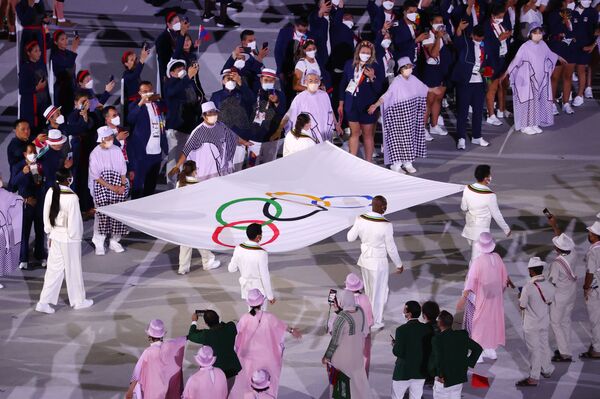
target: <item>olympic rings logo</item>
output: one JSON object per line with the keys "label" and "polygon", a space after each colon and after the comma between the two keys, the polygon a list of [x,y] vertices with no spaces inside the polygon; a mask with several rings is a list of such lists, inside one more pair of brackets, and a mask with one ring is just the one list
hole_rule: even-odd
{"label": "olympic rings logo", "polygon": [[[228,228],[232,228],[245,231],[248,225],[252,223],[258,223],[269,228],[272,233],[272,237],[267,241],[260,244],[267,245],[275,241],[280,236],[280,231],[274,223],[275,221],[280,222],[290,222],[305,219],[321,212],[327,211],[332,208],[343,209],[352,209],[363,208],[370,205],[373,198],[371,195],[329,195],[318,197],[313,195],[281,191],[279,192],[269,192],[265,193],[265,197],[250,197],[238,198],[224,203],[216,210],[215,217],[216,221],[220,224],[215,230],[212,235],[212,241],[223,247],[234,248],[234,245],[227,244],[221,241],[220,236],[223,231]],[[244,202],[264,202],[262,213],[266,220],[251,219],[229,222],[225,221],[223,217],[224,211],[231,206]],[[304,206],[311,207],[310,211],[303,215],[288,217],[282,217],[283,211],[283,206],[277,201],[292,203]],[[361,198],[369,202],[365,205],[332,205],[332,199],[343,199],[346,198]],[[287,198],[281,197],[295,197],[307,200],[310,202]]]}

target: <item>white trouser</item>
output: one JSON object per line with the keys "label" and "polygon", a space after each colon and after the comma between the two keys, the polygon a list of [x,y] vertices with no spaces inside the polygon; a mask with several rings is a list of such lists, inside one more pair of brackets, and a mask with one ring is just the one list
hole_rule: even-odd
{"label": "white trouser", "polygon": [[71,306],[82,303],[86,298],[82,273],[81,256],[81,242],[69,242],[69,243],[52,240],[49,249],[43,287],[40,296],[39,303],[52,304],[56,306],[64,277],[66,283],[69,302]]}
{"label": "white trouser", "polygon": [[570,348],[571,326],[571,318],[574,306],[576,290],[574,289],[567,289],[560,292],[557,290],[554,300],[550,306],[550,320],[552,329],[554,333],[557,345],[557,348],[561,355],[568,356],[572,356],[572,352]]}
{"label": "white trouser", "polygon": [[[180,246],[179,261],[179,272],[189,272],[191,265],[191,261],[193,248],[186,246]],[[197,249],[201,256],[203,268],[205,268],[215,259],[215,255],[210,251],[203,249]]]}
{"label": "white trouser", "polygon": [[389,290],[388,284],[389,274],[388,267],[375,270],[370,270],[363,267],[362,270],[362,275],[366,294],[371,302],[373,311],[374,323],[383,323],[383,313],[388,298]]}
{"label": "white trouser", "polygon": [[409,399],[421,399],[423,394],[423,388],[425,379],[409,379],[411,380],[392,381],[392,399],[403,399],[405,394],[408,389],[409,392]]}
{"label": "white trouser", "polygon": [[461,396],[463,384],[458,384],[448,387],[444,387],[444,384],[435,380],[433,388],[433,399],[461,399]]}
{"label": "white trouser", "polygon": [[529,352],[530,362],[530,371],[529,378],[539,381],[541,372],[546,373],[551,373],[554,371],[554,367],[551,362],[551,358],[552,356],[549,344],[548,332],[548,326],[536,326],[536,328],[524,330],[524,339]]}
{"label": "white trouser", "polygon": [[472,260],[474,259],[481,254],[481,252],[478,245],[477,246],[477,241],[472,241],[474,240],[466,239],[470,247],[471,245],[471,255],[470,262],[474,261]]}
{"label": "white trouser", "polygon": [[592,341],[592,350],[596,352],[600,352],[600,288],[596,288],[591,290],[587,299],[586,304],[591,325]]}
{"label": "white trouser", "polygon": [[171,186],[174,187],[177,179],[177,175],[170,178],[168,176],[168,172],[176,165],[179,158],[182,154],[183,148],[188,139],[191,136],[173,129],[166,129],[166,135],[168,147],[168,151],[166,167],[166,183]]}

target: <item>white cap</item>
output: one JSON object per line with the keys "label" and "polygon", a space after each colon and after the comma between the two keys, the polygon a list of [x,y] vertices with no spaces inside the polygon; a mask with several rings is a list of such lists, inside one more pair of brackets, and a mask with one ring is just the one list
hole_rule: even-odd
{"label": "white cap", "polygon": [[277,78],[277,74],[275,70],[270,68],[263,68],[260,73],[259,76],[265,76],[270,77]]}
{"label": "white cap", "polygon": [[561,233],[559,236],[553,237],[552,241],[555,247],[556,247],[564,251],[571,251],[575,248],[575,244],[571,238],[564,233]]}
{"label": "white cap", "polygon": [[414,65],[412,61],[411,61],[409,57],[401,57],[398,61],[398,68],[401,68],[407,65]]}
{"label": "white cap", "polygon": [[107,126],[102,126],[97,129],[97,136],[98,134],[97,142],[100,143],[105,138],[115,134],[113,129]]}
{"label": "white cap", "polygon": [[527,268],[533,268],[541,266],[546,266],[546,262],[542,261],[541,258],[537,257],[533,257],[529,260]]}
{"label": "white cap", "polygon": [[67,141],[67,137],[63,135],[61,131],[57,129],[49,129],[48,134],[46,142],[50,145],[58,145],[63,144]]}
{"label": "white cap", "polygon": [[593,225],[587,228],[587,230],[596,235],[600,236],[600,221],[596,221]]}
{"label": "white cap", "polygon": [[167,66],[166,71],[167,78],[171,77],[170,76],[171,69],[177,64],[182,64],[182,65],[185,69],[186,63],[186,61],[182,59],[172,59],[168,62]]}
{"label": "white cap", "polygon": [[209,101],[207,102],[206,102],[201,105],[202,111],[203,114],[211,111],[215,111],[219,112],[214,103],[215,102]]}

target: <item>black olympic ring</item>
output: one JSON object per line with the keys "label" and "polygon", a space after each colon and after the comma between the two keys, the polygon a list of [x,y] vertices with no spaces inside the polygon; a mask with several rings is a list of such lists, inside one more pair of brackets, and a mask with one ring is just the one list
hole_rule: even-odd
{"label": "black olympic ring", "polygon": [[[295,221],[304,219],[312,216],[322,211],[329,211],[326,207],[316,204],[302,204],[308,206],[320,208],[304,215],[293,217],[285,218],[281,218],[274,215],[270,214],[270,210],[271,202],[265,202],[263,209],[263,213],[266,218],[275,221]],[[269,198],[274,202],[280,198],[273,197]],[[299,203],[296,201],[289,201],[294,202]]]}

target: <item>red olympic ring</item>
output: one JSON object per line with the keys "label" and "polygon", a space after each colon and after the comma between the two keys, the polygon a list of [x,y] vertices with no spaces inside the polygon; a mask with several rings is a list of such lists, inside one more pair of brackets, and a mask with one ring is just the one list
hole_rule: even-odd
{"label": "red olympic ring", "polygon": [[279,229],[272,223],[266,224],[266,221],[258,220],[242,220],[240,221],[231,222],[216,228],[212,236],[212,240],[217,244],[226,247],[231,248],[235,248],[235,246],[226,244],[220,241],[219,237],[221,233],[224,229],[229,227],[233,227],[240,224],[246,224],[256,223],[261,224],[270,228],[273,232],[273,236],[267,241],[260,245],[265,245],[269,244],[277,239],[280,233]]}

